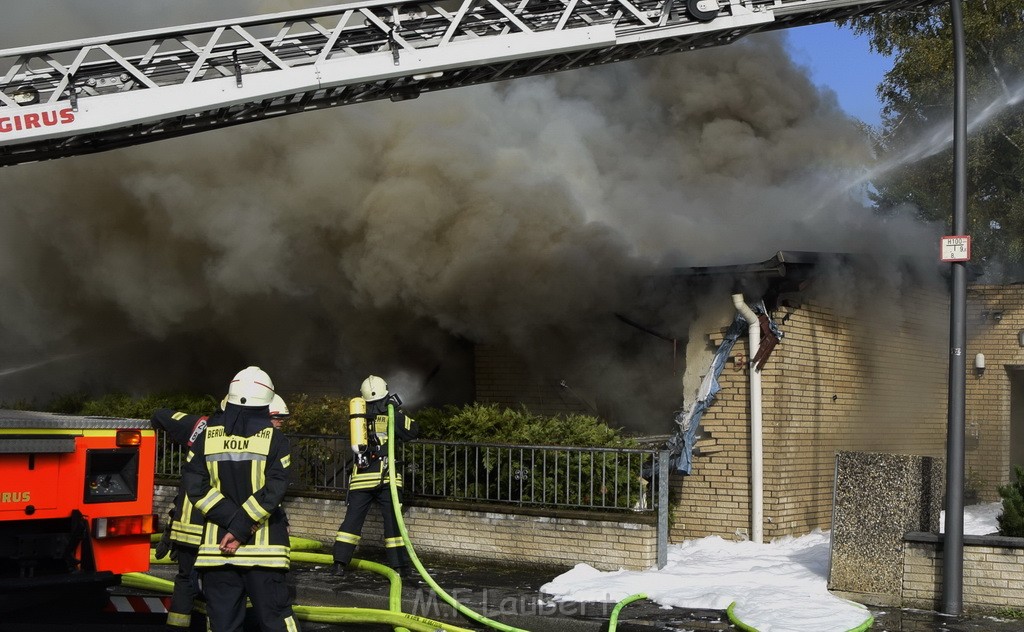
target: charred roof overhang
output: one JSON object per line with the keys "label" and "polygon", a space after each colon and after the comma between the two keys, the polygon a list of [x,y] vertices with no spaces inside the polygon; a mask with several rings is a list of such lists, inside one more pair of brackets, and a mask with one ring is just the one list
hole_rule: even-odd
{"label": "charred roof overhang", "polygon": [[674,269],[671,274],[673,284],[698,285],[711,281],[730,282],[734,292],[742,293],[750,298],[763,299],[769,309],[775,308],[783,295],[800,292],[804,290],[812,278],[815,270],[824,266],[847,266],[853,264],[855,256],[844,253],[829,253],[805,251],[778,251],[774,256],[761,262],[715,266],[705,266]]}

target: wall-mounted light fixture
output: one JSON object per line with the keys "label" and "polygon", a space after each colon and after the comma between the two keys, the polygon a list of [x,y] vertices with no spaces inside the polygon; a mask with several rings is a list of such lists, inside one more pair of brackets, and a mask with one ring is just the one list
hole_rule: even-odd
{"label": "wall-mounted light fixture", "polygon": [[1020,330],[1018,333],[1018,343],[1020,347],[1024,347],[1024,330]]}
{"label": "wall-mounted light fixture", "polygon": [[974,364],[975,372],[977,377],[979,378],[983,376],[985,371],[985,357],[983,353],[978,353],[975,357]]}

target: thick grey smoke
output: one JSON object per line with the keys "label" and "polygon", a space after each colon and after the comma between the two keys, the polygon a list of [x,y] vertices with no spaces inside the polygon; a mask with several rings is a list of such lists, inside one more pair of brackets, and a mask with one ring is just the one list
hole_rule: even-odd
{"label": "thick grey smoke", "polygon": [[[672,350],[612,317],[627,312],[667,335],[685,337],[691,312],[686,297],[642,296],[638,279],[681,266],[755,262],[782,250],[863,251],[865,244],[902,253],[920,241],[916,226],[873,217],[841,183],[855,181],[871,156],[857,126],[788,59],[779,35],[756,36],[727,47],[507,83],[453,90],[402,103],[381,102],[310,113],[90,156],[0,169],[0,285],[6,303],[0,313],[1,395],[17,396],[86,388],[158,389],[200,385],[216,392],[237,368],[253,361],[267,368],[284,389],[299,390],[318,375],[337,390],[352,392],[365,371],[450,376],[466,369],[468,343],[509,344],[547,373],[594,393],[623,392],[643,400],[630,408],[666,419],[679,401],[678,377],[666,371]],[[76,353],[75,365],[61,359],[25,372],[10,369]]]}

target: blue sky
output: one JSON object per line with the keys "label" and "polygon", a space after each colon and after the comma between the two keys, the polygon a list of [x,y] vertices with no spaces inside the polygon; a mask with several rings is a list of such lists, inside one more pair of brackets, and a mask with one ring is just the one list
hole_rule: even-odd
{"label": "blue sky", "polygon": [[854,35],[851,29],[837,27],[831,23],[800,27],[786,30],[790,54],[797,64],[809,68],[812,79],[818,85],[828,87],[836,93],[841,107],[850,114],[872,125],[880,124],[880,105],[875,92],[877,86],[892,65],[891,60],[870,51],[867,38]]}

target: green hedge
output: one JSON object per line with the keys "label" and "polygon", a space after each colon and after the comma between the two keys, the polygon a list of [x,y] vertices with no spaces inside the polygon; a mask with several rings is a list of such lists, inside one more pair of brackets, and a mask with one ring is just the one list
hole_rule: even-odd
{"label": "green hedge", "polygon": [[[644,492],[639,479],[644,464],[636,457],[629,463],[614,456],[555,450],[540,454],[492,448],[467,453],[457,444],[422,454],[414,450],[408,453],[405,467],[419,472],[417,481],[420,489],[435,494],[445,489],[453,501],[463,496],[536,505],[563,506],[598,506],[606,508],[633,509]],[[492,404],[472,404],[465,406],[423,410],[415,417],[421,424],[423,438],[460,443],[501,443],[543,446],[618,447],[632,448],[638,445],[636,440],[625,436],[596,417],[574,414],[553,417],[534,414],[524,408],[511,409]],[[433,467],[433,461],[442,461],[449,466],[443,469]]]}
{"label": "green hedge", "polygon": [[[136,396],[120,393],[115,393],[96,398],[81,394],[62,395],[47,403],[21,402],[0,405],[8,408],[40,410],[65,414],[118,417],[137,419],[149,419],[155,409],[170,408],[191,414],[208,415],[219,409],[221,398],[210,394],[168,393]],[[292,414],[288,427],[289,432],[304,434],[338,434],[341,418],[347,419],[348,399],[333,397],[313,397],[303,394],[286,401]],[[347,436],[347,422],[342,429]]]}
{"label": "green hedge", "polygon": [[1024,537],[1024,470],[1019,466],[1015,466],[1015,481],[1007,485],[998,487],[998,491],[1002,499],[1003,512],[998,516],[997,521],[999,529],[999,535],[1010,537]]}
{"label": "green hedge", "polygon": [[418,412],[415,417],[420,424],[422,438],[438,440],[464,442],[601,447],[637,447],[636,440],[622,435],[621,430],[612,428],[605,422],[597,417],[575,414],[560,416],[545,416],[532,413],[524,408],[512,409],[493,404],[475,403],[463,406],[447,406],[443,408],[429,408]]}
{"label": "green hedge", "polygon": [[48,412],[77,415],[104,416],[137,419],[149,419],[154,411],[159,408],[172,408],[191,414],[208,414],[218,408],[220,400],[211,395],[168,393],[136,396],[120,393],[115,393],[96,398],[81,394],[62,395],[46,403],[40,404],[36,402],[19,402],[12,404],[2,404],[3,407],[27,410],[42,410]]}
{"label": "green hedge", "polygon": [[[601,447],[637,447],[637,442],[597,417],[578,414],[552,416],[538,415],[524,408],[512,409],[495,404],[474,404],[428,408],[408,413],[419,422],[422,438],[427,439],[459,442]],[[94,399],[78,394],[62,396],[42,406],[44,411],[72,414],[148,419],[157,408],[172,408],[191,414],[210,414],[219,408],[220,398],[207,394],[166,393],[141,396],[110,394]],[[348,436],[348,398],[300,394],[287,399],[291,415],[286,427],[288,433],[299,434]],[[39,406],[21,403],[12,406],[23,409]]]}
{"label": "green hedge", "polygon": [[[613,456],[582,454],[566,450],[549,451],[543,456],[532,451],[512,452],[502,447],[466,451],[461,444],[407,452],[403,466],[408,474],[419,473],[414,479],[420,492],[443,495],[455,500],[472,498],[557,506],[576,505],[629,509],[634,507],[643,491],[640,480],[643,463],[635,457],[628,463]],[[535,414],[524,408],[510,409],[492,403],[424,409],[408,413],[420,423],[421,438],[462,444],[487,443],[531,445],[635,448],[638,442],[596,417],[576,414],[549,416]],[[347,448],[348,426],[348,398],[303,395],[292,396],[288,402],[292,415],[285,428],[290,434],[297,435],[293,441],[293,460],[300,481],[307,486],[345,471],[350,455]],[[211,395],[161,394],[137,397],[124,394],[113,394],[94,399],[79,395],[60,397],[45,408],[51,412],[146,419],[158,408],[172,408],[193,414],[208,414],[218,409],[220,400]],[[324,441],[319,435],[339,436],[341,441]],[[445,468],[437,468],[435,461],[447,464]]]}

